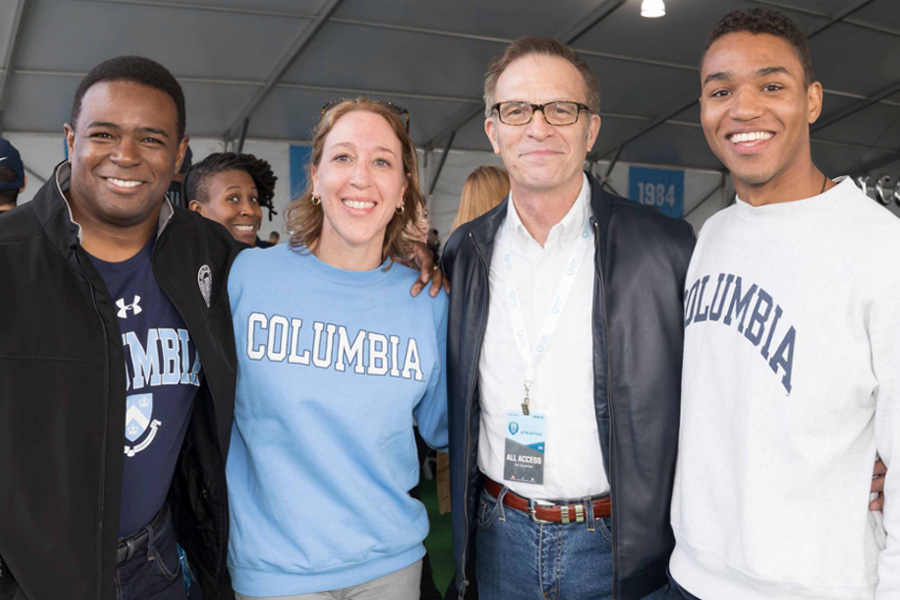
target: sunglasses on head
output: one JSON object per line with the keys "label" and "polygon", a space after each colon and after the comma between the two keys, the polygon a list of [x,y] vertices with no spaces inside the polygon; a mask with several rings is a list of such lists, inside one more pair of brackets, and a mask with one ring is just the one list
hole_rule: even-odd
{"label": "sunglasses on head", "polygon": [[[386,108],[404,120],[406,130],[409,134],[410,118],[408,109],[398,104],[386,101],[371,99],[366,99],[370,101]],[[356,99],[340,98],[328,102],[322,107],[320,117],[324,117],[327,112],[338,105],[345,102],[351,102],[356,103]]]}

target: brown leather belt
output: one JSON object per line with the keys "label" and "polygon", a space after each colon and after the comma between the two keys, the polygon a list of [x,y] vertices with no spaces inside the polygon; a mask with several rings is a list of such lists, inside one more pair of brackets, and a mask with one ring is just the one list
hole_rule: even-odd
{"label": "brown leather belt", "polygon": [[[503,499],[503,504],[509,507],[527,514],[537,523],[560,523],[581,522],[585,519],[583,503],[556,504],[537,500],[531,500],[518,495],[508,489]],[[594,518],[604,518],[611,517],[611,503],[609,494],[592,499]],[[496,499],[500,494],[504,486],[485,476],[484,484],[485,490]]]}

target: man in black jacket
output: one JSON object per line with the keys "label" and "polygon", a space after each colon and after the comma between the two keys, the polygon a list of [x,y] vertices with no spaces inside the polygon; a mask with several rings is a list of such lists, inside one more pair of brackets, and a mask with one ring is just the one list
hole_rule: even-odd
{"label": "man in black jacket", "polygon": [[7,289],[0,297],[0,313],[8,315],[0,341],[0,564],[0,598],[38,600],[184,599],[186,590],[175,540],[191,560],[206,599],[233,598],[226,567],[227,503],[224,470],[231,430],[236,361],[226,284],[228,268],[239,248],[222,227],[169,203],[164,194],[186,150],[184,98],[179,84],[163,66],[142,57],[122,57],[101,63],[86,76],[76,92],[70,124],[64,126],[69,155],[32,201],[0,217],[0,271]]}
{"label": "man in black jacket", "polygon": [[496,153],[502,156],[511,180],[511,198],[481,218],[459,227],[446,245],[442,265],[452,283],[447,355],[451,445],[451,484],[458,595],[461,599],[476,580],[481,600],[555,597],[565,600],[644,597],[665,586],[667,559],[674,543],[668,518],[677,444],[682,355],[683,286],[695,236],[688,224],[608,193],[581,167],[599,132],[599,84],[587,64],[567,47],[551,39],[525,38],[512,43],[490,66],[485,82],[486,132]]}
{"label": "man in black jacket", "polygon": [[[183,548],[197,575],[204,600],[233,598],[227,566],[228,513],[224,469],[232,429],[236,358],[226,283],[229,267],[241,247],[221,225],[172,204],[164,195],[187,150],[184,98],[180,85],[163,66],[142,57],[121,57],[99,64],[79,84],[65,131],[69,155],[31,202],[0,216],[0,272],[8,289],[0,297],[0,312],[6,316],[0,347],[0,600],[164,600],[185,598],[185,581],[175,541]],[[433,264],[423,243],[412,260],[421,263],[421,277],[411,291],[416,296],[431,278]],[[436,295],[443,280],[435,271],[430,295]]]}

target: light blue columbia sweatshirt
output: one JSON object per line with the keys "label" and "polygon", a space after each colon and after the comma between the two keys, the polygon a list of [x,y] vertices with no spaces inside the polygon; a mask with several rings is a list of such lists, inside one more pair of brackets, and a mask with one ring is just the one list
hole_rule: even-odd
{"label": "light blue columbia sweatshirt", "polygon": [[239,363],[234,424],[227,467],[230,514],[229,567],[235,590],[245,595],[267,597],[327,591],[361,584],[405,568],[422,558],[428,523],[425,507],[407,493],[419,480],[419,471],[413,431],[414,417],[427,444],[438,449],[448,445],[445,352],[448,301],[446,295],[410,297],[409,291],[418,273],[396,263],[388,270],[353,272],[331,267],[308,253],[300,254],[285,244],[264,250],[253,249],[242,252],[233,265],[228,283]]}

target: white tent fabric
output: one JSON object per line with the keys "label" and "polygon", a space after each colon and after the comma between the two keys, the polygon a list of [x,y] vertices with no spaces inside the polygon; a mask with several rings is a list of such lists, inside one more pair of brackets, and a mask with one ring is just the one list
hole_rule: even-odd
{"label": "white tent fabric", "polygon": [[[809,34],[813,61],[826,91],[824,113],[812,131],[814,160],[829,175],[848,173],[900,177],[900,4],[895,0],[668,0],[666,18],[641,19],[640,0],[452,0],[30,0],[5,0],[0,5],[0,133],[23,143],[26,166],[42,178],[61,156],[61,124],[68,119],[74,90],[81,77],[102,60],[122,54],[139,54],[158,60],[173,72],[186,90],[188,132],[194,140],[210,140],[210,148],[233,147],[246,126],[247,149],[275,163],[281,160],[288,144],[306,141],[323,103],[336,97],[367,95],[400,103],[410,108],[413,139],[435,159],[453,138],[449,156],[466,164],[448,160],[436,184],[431,210],[436,215],[451,212],[468,166],[492,161],[481,118],[481,80],[488,62],[512,40],[523,35],[547,35],[571,43],[588,61],[601,80],[603,127],[591,160],[609,160],[618,153],[622,162],[714,171],[723,168],[708,149],[699,126],[697,64],[708,33],[720,16],[733,9],[769,6],[786,12]],[[685,210],[706,195],[703,186],[686,192]],[[707,201],[712,208],[724,202],[713,194]],[[705,206],[691,214],[693,220],[711,210]]]}

